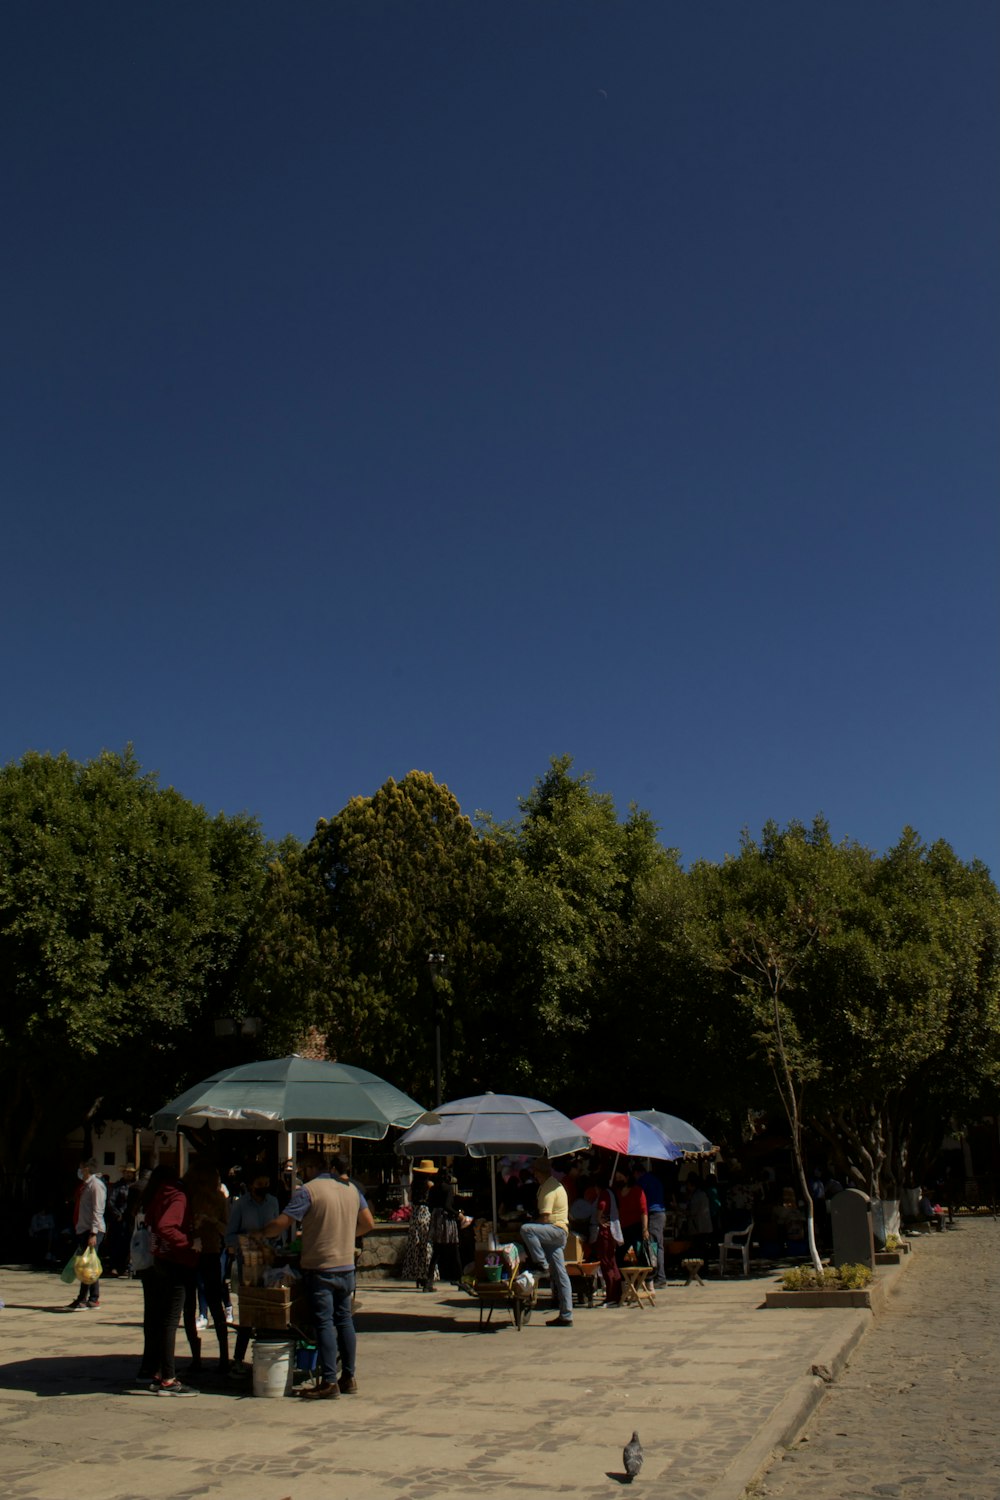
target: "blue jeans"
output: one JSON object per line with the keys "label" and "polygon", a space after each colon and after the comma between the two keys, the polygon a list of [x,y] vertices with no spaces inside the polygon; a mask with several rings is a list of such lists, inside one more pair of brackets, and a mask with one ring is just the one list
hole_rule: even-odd
{"label": "blue jeans", "polygon": [[337,1379],[337,1357],[339,1344],[343,1377],[355,1375],[356,1351],[356,1336],[352,1313],[352,1298],[355,1288],[355,1271],[306,1270],[304,1277],[316,1331],[318,1355],[324,1382],[335,1383]]}
{"label": "blue jeans", "polygon": [[571,1285],[565,1266],[564,1253],[567,1237],[566,1231],[554,1224],[524,1224],[521,1228],[521,1237],[530,1257],[537,1267],[550,1270],[559,1307],[560,1317],[572,1322],[573,1314],[573,1303]]}
{"label": "blue jeans", "polygon": [[648,1216],[649,1233],[651,1238],[657,1242],[657,1261],[654,1281],[658,1284],[665,1283],[664,1238],[666,1215],[665,1210],[657,1210],[649,1209]]}

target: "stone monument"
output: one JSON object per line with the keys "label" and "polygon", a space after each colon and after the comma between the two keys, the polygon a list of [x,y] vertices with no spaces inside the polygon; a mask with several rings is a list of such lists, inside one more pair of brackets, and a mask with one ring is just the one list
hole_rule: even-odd
{"label": "stone monument", "polygon": [[836,1194],[829,1202],[833,1241],[833,1264],[838,1267],[845,1264],[863,1264],[874,1270],[875,1256],[872,1220],[871,1200],[867,1194],[852,1188]]}

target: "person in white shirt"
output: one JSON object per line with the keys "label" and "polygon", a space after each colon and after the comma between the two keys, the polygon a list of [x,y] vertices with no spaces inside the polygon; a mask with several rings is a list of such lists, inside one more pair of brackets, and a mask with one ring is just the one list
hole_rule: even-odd
{"label": "person in white shirt", "polygon": [[[105,1212],[107,1197],[107,1185],[97,1173],[97,1161],[90,1157],[80,1162],[77,1175],[82,1185],[77,1191],[74,1227],[77,1239],[77,1254],[82,1253],[89,1245],[99,1253],[106,1229]],[[74,1310],[92,1310],[100,1305],[100,1278],[88,1285],[81,1282],[78,1295],[69,1306]]]}

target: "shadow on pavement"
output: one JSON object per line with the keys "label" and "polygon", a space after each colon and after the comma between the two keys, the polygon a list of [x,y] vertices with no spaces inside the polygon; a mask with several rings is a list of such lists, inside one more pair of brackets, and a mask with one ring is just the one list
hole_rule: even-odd
{"label": "shadow on pavement", "polygon": [[359,1334],[440,1332],[460,1334],[478,1330],[478,1311],[475,1303],[467,1301],[455,1305],[458,1316],[453,1313],[439,1315],[423,1312],[406,1313],[395,1311],[360,1311],[355,1314],[355,1325]]}
{"label": "shadow on pavement", "polygon": [[[39,1397],[89,1395],[101,1390],[118,1394],[145,1394],[135,1383],[139,1354],[110,1354],[72,1355],[16,1360],[0,1366],[0,1390],[31,1392]],[[238,1384],[226,1380],[202,1376],[196,1386],[204,1394],[240,1397],[249,1394],[249,1383]],[[179,1365],[180,1379],[185,1380],[183,1357]]]}

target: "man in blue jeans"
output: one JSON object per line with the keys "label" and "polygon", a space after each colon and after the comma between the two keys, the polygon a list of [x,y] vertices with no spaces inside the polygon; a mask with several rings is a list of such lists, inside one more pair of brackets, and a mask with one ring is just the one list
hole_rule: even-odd
{"label": "man in blue jeans", "polygon": [[555,1319],[548,1320],[547,1326],[571,1327],[573,1323],[573,1302],[571,1285],[565,1265],[564,1251],[568,1234],[568,1199],[565,1189],[555,1177],[547,1160],[540,1158],[533,1163],[532,1169],[538,1184],[536,1221],[522,1225],[521,1236],[529,1255],[537,1268],[551,1273],[554,1291],[558,1300],[559,1314]]}
{"label": "man in blue jeans", "polygon": [[[301,1266],[316,1329],[321,1376],[320,1383],[302,1393],[304,1399],[336,1399],[340,1394],[356,1394],[356,1334],[353,1321],[352,1300],[355,1287],[354,1242],[373,1227],[374,1219],[360,1190],[347,1180],[347,1161],[339,1156],[332,1159],[332,1172],[318,1153],[306,1153],[299,1164],[304,1186],[295,1189],[284,1211],[264,1227],[263,1234],[272,1238],[294,1223],[302,1228]],[[341,1361],[341,1374],[338,1382],[337,1371],[338,1345]]]}

